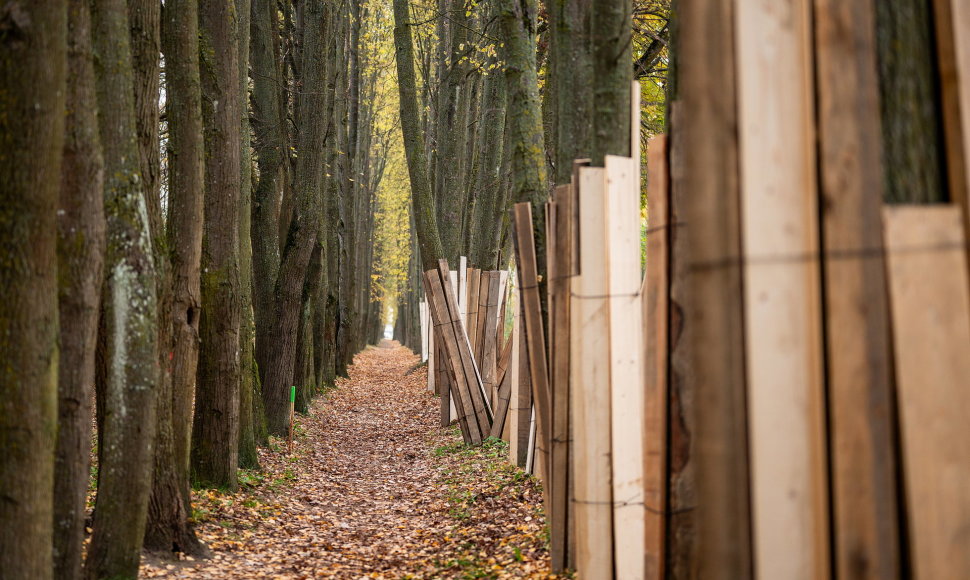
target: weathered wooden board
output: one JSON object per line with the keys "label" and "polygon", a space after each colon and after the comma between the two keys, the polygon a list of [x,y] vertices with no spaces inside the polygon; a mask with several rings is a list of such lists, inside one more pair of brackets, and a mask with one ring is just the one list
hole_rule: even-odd
{"label": "weathered wooden board", "polygon": [[746,348],[752,484],[752,503],[755,567],[758,578],[791,580],[823,578],[829,574],[827,484],[824,422],[819,262],[805,257],[819,255],[814,121],[809,0],[796,0],[782,4],[753,0],[739,0],[735,15],[739,80],[739,118],[744,274]]}
{"label": "weathered wooden board", "polygon": [[571,279],[571,340],[570,415],[573,427],[573,450],[575,477],[574,519],[576,550],[575,559],[578,572],[584,578],[611,578],[613,573],[612,485],[611,480],[610,373],[608,291],[608,275],[606,261],[605,168],[584,167],[579,169],[578,198],[579,232],[579,275]]}
{"label": "weathered wooden board", "polygon": [[606,261],[608,265],[609,365],[611,407],[610,411],[614,540],[613,544],[615,573],[618,578],[640,579],[644,577],[645,520],[644,515],[644,441],[643,342],[640,261],[640,200],[638,160],[626,157],[607,156],[605,160],[606,178]]}
{"label": "weathered wooden board", "polygon": [[967,244],[960,207],[950,206],[893,206],[885,208],[885,230],[902,446],[913,577],[919,580],[954,580],[970,578],[970,407],[970,296],[966,256]]}
{"label": "weathered wooden board", "polygon": [[450,372],[447,384],[458,412],[458,419],[466,443],[477,444],[481,443],[483,437],[475,417],[467,383],[467,378],[460,354],[460,341],[456,334],[447,303],[440,272],[436,270],[425,272],[425,285],[435,326],[440,331],[442,363],[446,363]]}
{"label": "weathered wooden board", "polygon": [[643,302],[644,394],[645,433],[644,442],[645,576],[652,579],[662,578],[664,573],[667,475],[666,468],[668,434],[667,426],[668,393],[667,376],[668,354],[669,281],[668,277],[669,257],[669,182],[667,168],[667,137],[662,135],[653,138],[648,145],[648,219],[646,243],[646,269],[641,288]]}
{"label": "weathered wooden board", "polygon": [[510,428],[510,456],[513,463],[524,468],[527,460],[531,411],[532,407],[532,390],[529,376],[528,355],[525,345],[524,332],[522,321],[522,301],[517,287],[516,289],[515,307],[516,311],[513,319],[511,372],[513,372],[512,385]]}
{"label": "weathered wooden board", "polygon": [[[938,51],[943,69],[941,73],[941,91],[943,96],[945,131],[948,147],[947,167],[950,168],[949,175],[951,199],[962,208],[964,229],[970,232],[970,178],[967,174],[970,169],[970,4],[963,0],[935,0],[937,31],[937,37],[941,43],[949,42],[951,46],[943,46]],[[956,143],[957,133],[962,141],[962,147]],[[949,11],[941,10],[948,3]]]}
{"label": "weathered wooden board", "polygon": [[512,373],[508,372],[508,368],[511,362],[512,356],[512,343],[509,341],[505,350],[498,359],[496,371],[496,380],[499,385],[491,433],[491,437],[501,438],[505,432],[510,408],[512,389]]}
{"label": "weathered wooden board", "polygon": [[[815,45],[820,197],[826,210],[821,214],[824,281],[825,344],[833,527],[835,531],[832,558],[839,578],[898,578],[900,574],[894,413],[888,303],[882,240],[881,206],[884,192],[881,154],[880,101],[875,48],[875,4],[871,2],[844,2],[840,0],[815,0]],[[858,561],[866,561],[867,575],[860,575]]]}
{"label": "weathered wooden board", "polygon": [[569,295],[573,256],[572,251],[572,238],[574,227],[574,188],[570,185],[556,187],[554,198],[554,206],[547,217],[549,226],[547,268],[549,279],[550,376],[552,395],[552,432],[550,481],[551,509],[549,514],[551,566],[555,572],[568,568],[569,526],[571,508],[568,485],[570,469],[569,395],[569,374],[570,336],[569,310],[571,299]]}
{"label": "weathered wooden board", "polygon": [[497,367],[497,331],[498,307],[500,287],[500,275],[498,271],[483,272],[483,284],[487,279],[488,285],[488,298],[485,306],[482,327],[482,360],[481,364],[483,379],[483,384],[489,393],[494,407],[497,401],[499,382],[496,375]]}
{"label": "weathered wooden board", "polygon": [[[514,213],[515,248],[523,309],[523,318],[530,373],[536,411],[536,451],[540,462],[547,463],[550,444],[551,424],[551,397],[548,379],[546,355],[546,347],[539,291],[539,286],[531,204],[526,202],[515,204]],[[548,473],[547,467],[542,473]]]}

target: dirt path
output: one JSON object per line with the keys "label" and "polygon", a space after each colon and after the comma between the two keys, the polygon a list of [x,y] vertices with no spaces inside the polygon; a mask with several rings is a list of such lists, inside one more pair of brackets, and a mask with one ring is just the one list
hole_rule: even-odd
{"label": "dirt path", "polygon": [[474,450],[463,447],[456,429],[438,429],[438,401],[425,390],[423,369],[404,375],[419,360],[407,350],[388,342],[384,348],[371,348],[358,355],[349,375],[328,398],[319,397],[309,415],[298,422],[299,439],[292,455],[266,450],[261,456],[264,471],[243,473],[240,493],[197,492],[196,503],[199,536],[214,550],[211,560],[170,562],[148,556],[142,573],[146,577],[195,578],[545,578],[548,561],[541,511],[541,494],[535,481],[507,464],[503,443],[494,443]]}

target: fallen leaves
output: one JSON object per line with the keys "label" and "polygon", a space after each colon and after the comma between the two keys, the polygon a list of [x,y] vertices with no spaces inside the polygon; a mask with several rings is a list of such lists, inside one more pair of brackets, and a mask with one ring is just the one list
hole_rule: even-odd
{"label": "fallen leaves", "polygon": [[408,373],[418,358],[392,342],[385,348],[369,348],[357,356],[349,379],[339,381],[338,388],[315,402],[308,417],[299,417],[294,454],[285,456],[279,448],[260,451],[261,472],[242,471],[238,494],[205,489],[194,493],[194,513],[199,537],[214,551],[210,560],[172,562],[145,556],[141,574],[150,578],[350,578],[556,578],[548,572],[547,534],[542,511],[542,494],[535,479],[507,463],[505,443],[491,439],[479,448],[465,447],[456,428],[441,430],[438,425],[438,401],[426,390],[424,372]]}

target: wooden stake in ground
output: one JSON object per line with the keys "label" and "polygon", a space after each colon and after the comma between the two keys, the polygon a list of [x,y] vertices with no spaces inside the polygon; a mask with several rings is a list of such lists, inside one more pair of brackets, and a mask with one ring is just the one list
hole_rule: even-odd
{"label": "wooden stake in ground", "polygon": [[289,404],[289,418],[288,441],[288,452],[292,454],[293,434],[294,430],[295,412],[296,386],[291,386]]}

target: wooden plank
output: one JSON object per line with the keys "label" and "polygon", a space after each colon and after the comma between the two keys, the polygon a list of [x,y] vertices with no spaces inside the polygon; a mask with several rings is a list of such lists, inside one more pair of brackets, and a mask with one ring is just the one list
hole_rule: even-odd
{"label": "wooden plank", "polygon": [[[815,0],[816,76],[820,199],[824,200],[821,234],[823,251],[826,375],[827,389],[833,527],[835,531],[832,558],[839,578],[897,578],[901,575],[898,524],[898,499],[889,314],[882,240],[881,206],[884,193],[879,88],[876,61],[874,4],[870,2],[843,2],[839,0]],[[860,571],[858,561],[866,562],[865,571]]]}
{"label": "wooden plank", "polygon": [[489,287],[488,296],[483,324],[482,368],[483,382],[493,401],[497,398],[499,383],[497,373],[497,341],[498,307],[500,287],[500,276],[498,271],[487,272],[487,278]]}
{"label": "wooden plank", "polygon": [[[480,371],[484,372],[484,349],[485,343],[484,339],[486,327],[488,305],[491,288],[489,275],[487,271],[479,271],[479,291],[477,315],[477,320],[475,323],[475,332],[473,344],[473,351],[475,355],[475,359],[478,364]],[[490,385],[486,385],[486,392],[491,399]]]}
{"label": "wooden plank", "polygon": [[774,4],[759,0],[739,0],[735,17],[739,65],[739,88],[745,312],[755,568],[758,578],[792,580],[827,577],[829,573],[827,486],[820,317],[819,263],[803,257],[819,255],[811,50],[810,0]]}
{"label": "wooden plank", "polygon": [[512,343],[509,341],[506,349],[498,359],[496,373],[497,380],[499,384],[496,409],[494,414],[491,435],[492,437],[501,438],[506,430],[507,421],[511,404],[512,384],[512,373],[510,373],[508,368],[511,362],[512,356]]}
{"label": "wooden plank", "polygon": [[[443,276],[443,288],[445,301],[451,316],[459,344],[458,351],[464,376],[464,385],[467,389],[479,430],[483,437],[487,435],[490,430],[491,422],[491,410],[482,388],[481,377],[476,362],[472,356],[470,344],[467,335],[457,336],[462,333],[461,320],[454,289],[447,277]],[[442,274],[448,271],[448,265],[446,260],[439,260],[439,267]]]}
{"label": "wooden plank", "polygon": [[450,373],[447,382],[458,412],[458,418],[465,442],[472,444],[481,444],[482,434],[474,415],[474,407],[469,395],[466,377],[460,354],[459,341],[448,309],[440,272],[435,270],[425,272],[425,284],[436,329],[441,332],[442,360],[448,365]]}
{"label": "wooden plank", "polygon": [[[949,177],[951,185],[951,200],[962,208],[964,230],[970,232],[970,177],[966,174],[970,166],[970,4],[963,0],[935,0],[934,4],[938,8],[949,1],[949,13],[942,12],[936,14],[938,38],[942,42],[952,41],[952,47],[943,47],[941,59],[943,65],[951,64],[953,70],[941,70],[941,79],[948,151],[947,165],[950,169]],[[962,141],[962,147],[957,147],[951,135],[958,132]],[[942,27],[948,24],[953,28],[947,35]],[[955,123],[954,113],[959,114],[959,124]],[[955,73],[957,78],[950,80],[951,73]],[[953,84],[958,85],[954,90]]]}
{"label": "wooden plank", "polygon": [[572,226],[573,188],[570,184],[556,187],[547,215],[547,248],[549,330],[550,334],[549,349],[550,378],[552,397],[552,438],[550,452],[550,512],[547,516],[550,534],[550,553],[552,570],[558,572],[568,568],[568,547],[570,502],[568,485],[570,452],[569,413],[569,304],[569,278],[572,266],[572,246],[571,242]]}
{"label": "wooden plank", "polygon": [[970,295],[966,257],[967,245],[960,208],[954,205],[936,206],[893,206],[885,208],[885,234],[889,279],[904,470],[913,579],[954,580],[970,578],[970,430],[966,416],[970,406]]}
{"label": "wooden plank", "polygon": [[[475,343],[474,339],[477,335],[478,310],[479,306],[480,282],[480,271],[470,267],[467,271],[469,280],[468,287],[467,312],[464,318],[467,335],[471,344],[473,357],[475,354]],[[479,359],[476,357],[476,364]]]}
{"label": "wooden plank", "polygon": [[428,343],[429,330],[427,322],[427,302],[422,300],[419,304],[419,320],[421,339],[421,362],[427,362],[429,354]]}
{"label": "wooden plank", "polygon": [[511,340],[512,344],[512,360],[510,368],[513,374],[512,385],[510,428],[510,457],[512,462],[520,467],[525,467],[528,452],[529,428],[532,404],[532,390],[529,378],[528,355],[525,347],[524,332],[522,321],[521,304],[518,288],[516,288],[515,311]]}
{"label": "wooden plank", "polygon": [[514,241],[523,309],[526,346],[528,352],[530,375],[536,410],[536,451],[541,462],[548,462],[549,438],[551,431],[551,397],[548,379],[546,357],[546,344],[543,325],[532,217],[531,202],[515,203],[514,212]]}
{"label": "wooden plank", "polygon": [[648,220],[646,242],[646,270],[640,293],[643,298],[644,398],[645,427],[644,444],[645,578],[659,579],[664,577],[665,533],[667,502],[667,419],[668,397],[667,373],[668,353],[669,280],[668,276],[669,258],[669,180],[667,170],[667,139],[665,134],[652,138],[648,145]]}
{"label": "wooden plank", "polygon": [[614,543],[614,570],[618,578],[642,579],[644,575],[645,520],[644,515],[644,423],[642,302],[639,291],[641,285],[640,266],[640,198],[638,160],[626,157],[606,156],[606,261],[608,265],[609,365],[611,408],[610,413]]}
{"label": "wooden plank", "polygon": [[608,285],[605,220],[605,168],[581,167],[579,171],[578,194],[579,236],[579,275],[571,279],[572,304],[570,313],[571,339],[570,415],[572,419],[575,480],[574,486],[575,558],[578,574],[585,578],[611,578],[613,574],[613,546],[611,464],[609,314],[607,301]]}

